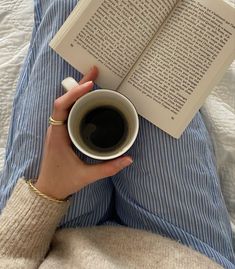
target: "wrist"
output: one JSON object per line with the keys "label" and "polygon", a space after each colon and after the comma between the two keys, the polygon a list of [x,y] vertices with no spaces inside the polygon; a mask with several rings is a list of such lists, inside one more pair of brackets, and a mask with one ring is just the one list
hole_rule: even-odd
{"label": "wrist", "polygon": [[55,189],[54,191],[50,190],[53,188],[47,188],[49,187],[45,185],[40,181],[38,179],[38,181],[34,183],[30,182],[29,183],[34,190],[36,192],[41,196],[49,200],[57,202],[62,202],[66,201],[67,196],[65,196],[61,194],[55,192]]}

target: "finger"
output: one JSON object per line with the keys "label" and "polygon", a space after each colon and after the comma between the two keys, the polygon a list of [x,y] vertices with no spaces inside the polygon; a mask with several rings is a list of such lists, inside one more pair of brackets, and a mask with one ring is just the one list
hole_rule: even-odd
{"label": "finger", "polygon": [[112,176],[116,174],[126,167],[132,164],[134,162],[133,161],[130,156],[126,156],[110,161],[104,162],[99,164],[91,165],[87,166],[90,167],[86,170],[88,178],[88,179],[90,183],[103,178]]}
{"label": "finger", "polygon": [[62,96],[55,100],[54,105],[52,116],[54,120],[60,121],[64,121],[67,120],[67,119],[69,112],[70,107],[77,101],[77,99],[83,95],[91,90],[94,84],[92,81],[89,81],[85,83],[77,86],[78,87],[75,87]]}
{"label": "finger", "polygon": [[90,70],[82,79],[79,83],[79,85],[80,85],[89,81],[95,81],[98,75],[98,68],[95,66],[93,66]]}
{"label": "finger", "polygon": [[54,109],[52,115],[53,119],[62,121],[67,119],[68,115],[68,110],[73,104],[77,99],[89,91],[93,86],[93,85],[92,81],[96,79],[98,75],[98,71],[97,67],[93,66],[90,70],[83,78],[79,83],[78,86],[76,86],[70,90],[64,95],[55,100],[54,107]]}

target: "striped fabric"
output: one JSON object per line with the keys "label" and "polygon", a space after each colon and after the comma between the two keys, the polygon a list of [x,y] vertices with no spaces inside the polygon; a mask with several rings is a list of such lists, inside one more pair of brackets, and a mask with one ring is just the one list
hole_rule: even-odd
{"label": "striped fabric", "polygon": [[[147,230],[172,238],[206,255],[226,268],[234,268],[234,255],[232,247],[231,229],[228,216],[220,189],[211,142],[199,112],[187,128],[182,137],[178,140],[172,138],[142,118],[140,118],[140,131],[136,142],[128,153],[134,158],[134,164],[114,177],[92,184],[73,196],[71,206],[67,214],[61,222],[60,227],[74,227],[98,225],[120,225]],[[79,80],[81,75],[66,63],[47,46],[49,42],[57,31],[76,4],[77,0],[35,0],[35,25],[29,51],[23,67],[17,88],[7,148],[5,165],[0,178],[0,210],[4,207],[19,177],[37,178],[42,155],[43,143],[48,125],[48,118],[51,113],[53,101],[64,92],[59,84],[67,75]],[[96,162],[84,156],[80,156],[89,163]]]}

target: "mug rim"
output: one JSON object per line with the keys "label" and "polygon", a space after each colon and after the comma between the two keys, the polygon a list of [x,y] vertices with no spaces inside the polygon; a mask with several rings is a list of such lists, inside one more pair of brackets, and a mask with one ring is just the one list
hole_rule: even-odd
{"label": "mug rim", "polygon": [[[114,159],[119,157],[129,150],[134,143],[137,137],[139,130],[139,120],[137,111],[133,103],[124,95],[120,93],[113,90],[105,89],[99,89],[88,93],[79,98],[74,104],[71,109],[69,113],[67,126],[69,135],[70,138],[75,147],[81,152],[87,156],[97,160],[109,160]],[[82,99],[86,98],[91,95],[104,93],[105,92],[109,92],[112,94],[117,95],[126,101],[131,106],[133,110],[135,115],[136,125],[135,131],[133,137],[128,145],[127,145],[120,151],[115,154],[113,154],[109,156],[100,156],[96,154],[93,154],[87,151],[79,145],[74,137],[73,137],[70,125],[71,118],[74,110],[75,110],[76,106],[77,103],[81,102]]]}

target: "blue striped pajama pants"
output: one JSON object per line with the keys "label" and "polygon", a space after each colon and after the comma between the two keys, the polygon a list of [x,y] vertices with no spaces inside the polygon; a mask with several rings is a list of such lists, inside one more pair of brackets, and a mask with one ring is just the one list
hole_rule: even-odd
{"label": "blue striped pajama pants", "polygon": [[[221,192],[211,142],[200,113],[197,114],[179,140],[174,139],[144,119],[140,117],[140,130],[137,140],[128,153],[134,160],[133,165],[112,178],[108,178],[90,185],[72,196],[69,211],[60,223],[60,227],[75,227],[107,224],[120,225],[146,230],[172,238],[206,255],[226,268],[235,268],[230,223]],[[58,30],[77,2],[76,0],[35,0],[35,23],[30,48],[20,75],[15,97],[6,155],[5,165],[0,178],[0,210],[4,207],[19,177],[36,178],[39,172],[39,168],[49,115],[51,114],[53,101],[64,92],[59,84],[67,75],[79,80],[82,76],[47,46],[49,42]],[[82,159],[90,163],[95,161],[80,154]]]}

